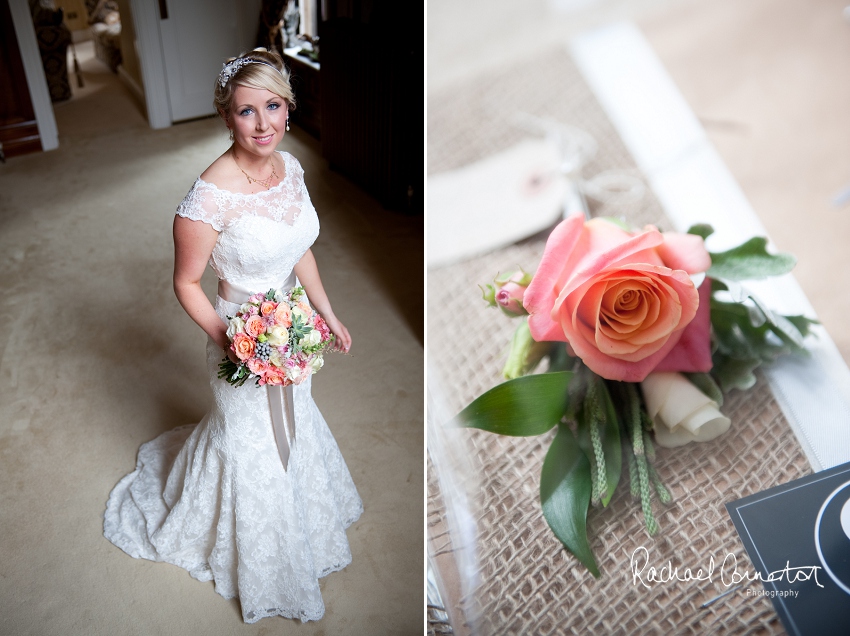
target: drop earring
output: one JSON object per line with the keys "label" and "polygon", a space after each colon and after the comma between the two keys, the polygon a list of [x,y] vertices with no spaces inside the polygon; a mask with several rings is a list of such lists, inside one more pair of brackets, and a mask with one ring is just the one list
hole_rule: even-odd
{"label": "drop earring", "polygon": [[290,131],[289,121],[289,117],[287,117],[285,129],[287,132]]}
{"label": "drop earring", "polygon": [[234,136],[233,129],[231,128],[229,128],[229,138],[232,143],[234,140]]}

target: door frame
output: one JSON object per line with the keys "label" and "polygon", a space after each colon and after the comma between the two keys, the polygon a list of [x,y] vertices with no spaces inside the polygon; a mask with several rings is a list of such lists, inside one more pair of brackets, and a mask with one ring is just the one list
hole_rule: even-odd
{"label": "door frame", "polygon": [[148,121],[151,128],[158,129],[170,127],[172,123],[165,68],[159,24],[159,3],[168,0],[129,0],[137,42],[137,50],[141,71]]}

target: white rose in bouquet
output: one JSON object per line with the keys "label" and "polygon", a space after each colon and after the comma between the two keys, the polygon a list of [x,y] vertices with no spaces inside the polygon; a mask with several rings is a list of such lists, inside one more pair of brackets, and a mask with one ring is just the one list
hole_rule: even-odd
{"label": "white rose in bouquet", "polygon": [[245,323],[243,319],[237,316],[237,317],[230,318],[228,326],[226,333],[228,339],[233,340],[234,336],[238,333],[244,333],[244,329]]}
{"label": "white rose in bouquet", "polygon": [[313,329],[302,338],[301,337],[300,344],[302,346],[314,346],[320,344],[321,340],[321,333],[317,329]]}
{"label": "white rose in bouquet", "polygon": [[685,377],[678,373],[659,372],[650,374],[641,384],[642,390],[648,413],[655,425],[655,438],[659,446],[670,448],[681,446],[690,442],[705,442],[717,438],[729,429],[731,421],[720,412],[717,404],[698,389]]}
{"label": "white rose in bouquet", "polygon": [[269,345],[274,347],[287,344],[289,336],[287,329],[281,325],[276,325],[267,331],[267,341]]}

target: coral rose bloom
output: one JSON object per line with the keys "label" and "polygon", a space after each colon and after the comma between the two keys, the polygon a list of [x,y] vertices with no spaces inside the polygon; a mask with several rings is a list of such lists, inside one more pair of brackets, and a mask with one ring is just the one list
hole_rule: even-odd
{"label": "coral rose bloom", "polygon": [[[524,296],[523,303],[530,314],[529,325],[533,338],[538,341],[565,341],[593,372],[609,380],[640,382],[653,370],[708,371],[711,367],[708,296],[711,290],[707,284],[698,292],[688,274],[707,271],[712,263],[700,236],[661,232],[651,226],[641,233],[632,234],[601,218],[585,222],[581,214],[571,216],[558,225],[548,239],[540,266]],[[682,351],[674,350],[682,340]]]}
{"label": "coral rose bloom", "polygon": [[255,315],[248,318],[245,322],[244,330],[249,335],[255,338],[264,333],[265,331],[265,325],[262,319],[259,316]]}
{"label": "coral rose bloom", "polygon": [[264,317],[268,316],[274,312],[276,305],[274,302],[269,301],[265,301],[260,305],[259,314]]}
{"label": "coral rose bloom", "polygon": [[255,344],[253,339],[244,333],[237,333],[234,337],[232,345],[232,349],[239,359],[244,361],[252,357],[255,351]]}
{"label": "coral rose bloom", "polygon": [[287,328],[291,327],[292,323],[291,316],[291,310],[286,302],[280,302],[274,312],[274,318],[275,324],[283,326]]}

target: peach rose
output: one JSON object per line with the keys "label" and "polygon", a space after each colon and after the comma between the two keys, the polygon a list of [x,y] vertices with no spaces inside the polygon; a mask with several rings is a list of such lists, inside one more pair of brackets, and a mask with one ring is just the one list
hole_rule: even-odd
{"label": "peach rose", "polygon": [[245,322],[244,330],[249,335],[255,338],[265,332],[265,325],[262,319],[258,316],[255,315],[248,318]]}
{"label": "peach rose", "polygon": [[256,358],[252,358],[248,360],[246,364],[250,372],[256,375],[261,376],[267,371],[268,365],[263,361]]}
{"label": "peach rose", "polygon": [[[550,235],[538,270],[524,295],[523,304],[530,314],[529,327],[536,341],[566,341],[573,352],[593,371],[608,380],[640,382],[653,370],[704,372],[711,369],[709,330],[709,284],[698,292],[688,275],[708,270],[712,262],[700,236],[661,232],[650,226],[640,233],[632,234],[603,219],[584,220],[579,213],[561,222]],[[680,351],[675,350],[681,339],[687,345]]]}
{"label": "peach rose", "polygon": [[292,324],[290,307],[285,302],[281,302],[275,310],[274,313],[274,319],[276,324],[289,328]]}
{"label": "peach rose", "polygon": [[259,312],[261,316],[266,317],[273,313],[275,309],[275,303],[270,301],[264,301],[260,306]]}
{"label": "peach rose", "polygon": [[264,378],[265,384],[274,386],[279,385],[283,385],[285,382],[285,375],[283,370],[272,367],[269,367],[266,372]]}
{"label": "peach rose", "polygon": [[309,318],[312,313],[312,309],[306,301],[302,300],[297,303],[298,310],[299,308],[306,318]]}
{"label": "peach rose", "polygon": [[253,339],[244,333],[237,333],[234,337],[231,347],[234,352],[240,360],[246,360],[252,357],[255,351],[255,344]]}

